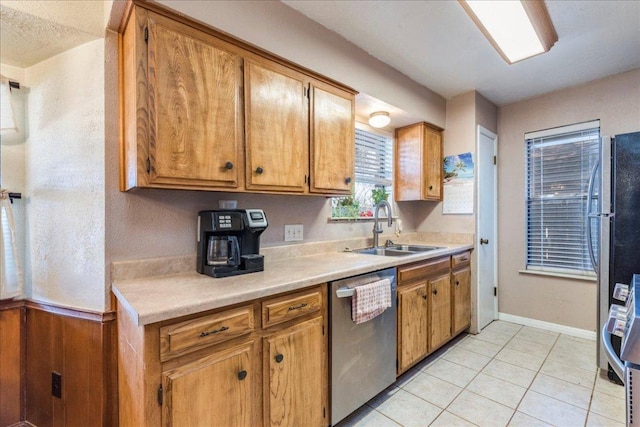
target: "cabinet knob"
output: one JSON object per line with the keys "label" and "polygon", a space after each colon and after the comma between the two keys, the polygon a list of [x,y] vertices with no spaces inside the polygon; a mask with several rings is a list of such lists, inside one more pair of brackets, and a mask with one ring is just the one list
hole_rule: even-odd
{"label": "cabinet knob", "polygon": [[255,171],[258,174],[262,174],[264,171],[262,167],[257,167]]}
{"label": "cabinet knob", "polygon": [[426,294],[421,297],[425,300],[427,300],[427,295]]}
{"label": "cabinet knob", "polygon": [[429,190],[433,190],[433,185],[431,185],[427,188],[429,188]]}
{"label": "cabinet knob", "polygon": [[483,245],[483,244],[487,244],[490,242],[488,241],[490,240],[481,238],[480,240],[480,244]]}
{"label": "cabinet knob", "polygon": [[238,372],[238,378],[239,380],[243,380],[245,379],[247,375],[247,371],[245,370],[241,370],[243,371]]}
{"label": "cabinet knob", "polygon": [[233,169],[233,165],[234,166],[232,162],[226,162],[225,164],[225,168],[229,170]]}
{"label": "cabinet knob", "polygon": [[350,184],[352,180],[352,178],[351,177],[347,177],[345,180],[345,184]]}
{"label": "cabinet knob", "polygon": [[456,281],[456,286],[459,286],[459,281]]}
{"label": "cabinet knob", "polygon": [[275,359],[276,363],[280,363],[282,362],[284,357],[283,356],[282,354],[277,354],[275,357]]}
{"label": "cabinet knob", "polygon": [[435,295],[437,295],[438,292],[437,289],[435,289],[431,292]]}

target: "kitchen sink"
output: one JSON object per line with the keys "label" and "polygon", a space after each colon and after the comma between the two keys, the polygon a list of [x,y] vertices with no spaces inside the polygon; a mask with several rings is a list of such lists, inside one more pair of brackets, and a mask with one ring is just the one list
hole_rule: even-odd
{"label": "kitchen sink", "polygon": [[401,256],[410,255],[414,253],[409,251],[392,248],[366,248],[362,249],[353,250],[352,252],[363,254],[377,255],[384,256]]}
{"label": "kitchen sink", "polygon": [[417,252],[425,252],[434,250],[443,249],[444,247],[433,246],[419,245],[402,245],[394,245],[387,248],[388,249],[396,250],[400,251]]}

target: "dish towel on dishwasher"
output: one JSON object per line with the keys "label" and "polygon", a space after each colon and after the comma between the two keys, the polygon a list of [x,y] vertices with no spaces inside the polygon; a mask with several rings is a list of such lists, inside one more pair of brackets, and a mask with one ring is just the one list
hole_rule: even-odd
{"label": "dish towel on dishwasher", "polygon": [[370,320],[378,316],[391,306],[391,283],[389,279],[382,279],[370,283],[354,287],[354,294],[352,298],[352,319],[356,324],[360,324]]}

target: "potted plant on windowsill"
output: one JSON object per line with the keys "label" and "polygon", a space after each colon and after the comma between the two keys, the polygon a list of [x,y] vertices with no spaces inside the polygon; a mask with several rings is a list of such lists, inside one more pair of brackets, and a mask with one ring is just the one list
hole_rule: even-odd
{"label": "potted plant on windowsill", "polygon": [[372,199],[375,207],[380,201],[384,200],[388,200],[389,195],[386,191],[386,187],[380,187],[373,189],[371,192]]}
{"label": "potted plant on windowsill", "polygon": [[360,205],[358,201],[352,196],[340,198],[335,208],[333,218],[355,218],[359,216]]}

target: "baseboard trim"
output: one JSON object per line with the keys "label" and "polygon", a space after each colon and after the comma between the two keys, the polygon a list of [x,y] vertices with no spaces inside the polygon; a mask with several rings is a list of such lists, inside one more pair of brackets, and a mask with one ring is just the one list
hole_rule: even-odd
{"label": "baseboard trim", "polygon": [[553,323],[509,314],[500,312],[497,319],[514,323],[560,333],[589,340],[595,341],[597,336],[595,331],[590,331],[568,326]]}

